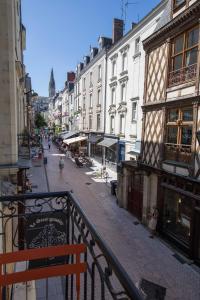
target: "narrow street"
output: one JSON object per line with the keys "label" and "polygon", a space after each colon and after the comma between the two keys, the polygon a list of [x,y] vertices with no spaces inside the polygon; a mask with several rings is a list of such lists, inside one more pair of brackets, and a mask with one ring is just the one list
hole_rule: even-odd
{"label": "narrow street", "polygon": [[[118,207],[116,203],[116,198],[110,194],[110,187],[104,183],[95,182],[87,172],[91,173],[91,169],[85,168],[77,168],[70,158],[65,158],[65,166],[61,173],[58,164],[60,154],[53,144],[50,151],[46,149],[44,154],[47,158],[48,162],[46,168],[48,183],[46,182],[45,169],[42,163],[41,167],[33,167],[30,172],[32,175],[33,192],[43,192],[48,190],[48,184],[51,192],[55,191],[72,190],[74,194],[78,199],[81,206],[90,220],[96,227],[98,231],[124,267],[135,283],[137,283],[144,278],[167,288],[167,300],[200,300],[200,273],[197,267],[191,266],[186,262],[181,262],[174,257],[175,251],[158,238],[150,239],[148,230],[142,225],[137,223],[137,219],[125,210]],[[44,148],[47,149],[47,144],[44,144]]]}

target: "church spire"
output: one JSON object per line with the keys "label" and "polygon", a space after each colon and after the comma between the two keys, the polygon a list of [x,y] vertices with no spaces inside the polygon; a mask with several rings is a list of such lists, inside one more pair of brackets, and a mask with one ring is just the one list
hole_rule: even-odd
{"label": "church spire", "polygon": [[52,67],[50,78],[49,85],[49,97],[54,97],[56,93],[55,83],[53,69]]}

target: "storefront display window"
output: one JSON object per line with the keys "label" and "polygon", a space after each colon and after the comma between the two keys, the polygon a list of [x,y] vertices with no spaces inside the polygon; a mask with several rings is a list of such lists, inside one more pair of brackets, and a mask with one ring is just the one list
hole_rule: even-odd
{"label": "storefront display window", "polygon": [[183,196],[173,191],[166,189],[164,193],[164,202],[163,225],[163,230],[167,233],[173,236],[177,239],[186,244],[189,244],[191,231],[191,226],[192,208],[192,204],[190,199]]}

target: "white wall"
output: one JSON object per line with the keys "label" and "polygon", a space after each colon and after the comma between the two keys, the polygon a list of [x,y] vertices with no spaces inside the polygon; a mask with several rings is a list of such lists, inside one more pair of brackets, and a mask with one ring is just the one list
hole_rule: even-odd
{"label": "white wall", "polygon": [[[142,41],[152,34],[156,27],[158,19],[162,12],[160,11],[152,16],[150,14],[147,18],[137,25],[126,36],[110,49],[108,56],[108,71],[107,92],[106,115],[106,133],[110,135],[110,120],[111,114],[115,119],[115,126],[114,135],[119,136],[121,139],[126,141],[126,155],[125,159],[129,159],[131,157],[127,153],[135,147],[136,141],[141,141],[142,123],[142,111],[141,107],[143,103],[144,83],[145,59],[145,53],[142,45]],[[124,114],[125,120],[125,130],[124,135],[120,135],[120,115]],[[111,107],[111,95],[113,86],[116,88],[115,106]],[[132,122],[132,108],[133,102],[137,102],[136,119]],[[127,55],[127,62],[126,67],[122,71],[122,58],[125,52]],[[122,104],[121,93],[121,86],[125,83],[125,96]],[[112,70],[112,65],[114,60],[116,63],[116,72],[113,77]],[[139,44],[139,50],[136,52],[136,42],[138,38],[140,39]]]}

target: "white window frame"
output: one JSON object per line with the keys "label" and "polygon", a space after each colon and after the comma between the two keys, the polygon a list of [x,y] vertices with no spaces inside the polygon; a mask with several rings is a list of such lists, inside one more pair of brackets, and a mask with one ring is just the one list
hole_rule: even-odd
{"label": "white window frame", "polygon": [[93,75],[91,71],[90,73],[90,85],[92,85],[92,75]]}
{"label": "white window frame", "polygon": [[97,94],[97,105],[100,105],[101,103],[100,98],[101,100],[101,91],[102,90],[98,89]]}
{"label": "white window frame", "polygon": [[122,53],[122,72],[127,70],[128,61],[128,57],[127,52],[123,52],[125,53]]}
{"label": "white window frame", "polygon": [[88,96],[90,97],[89,101],[90,99],[90,104],[89,102],[91,109],[93,106],[93,97],[92,93]]}
{"label": "white window frame", "polygon": [[137,39],[136,37],[135,44],[135,54],[138,54],[140,51],[140,37],[138,37]]}
{"label": "white window frame", "polygon": [[99,65],[98,66],[98,80],[102,79],[102,68],[101,64]]}
{"label": "white window frame", "polygon": [[113,134],[115,130],[115,117],[112,115],[111,114],[110,121],[110,133]]}
{"label": "white window frame", "polygon": [[92,129],[92,115],[89,115],[89,130]]}
{"label": "white window frame", "polygon": [[115,104],[116,96],[116,89],[114,86],[111,90],[111,105]]}
{"label": "white window frame", "polygon": [[126,97],[125,93],[126,95],[126,85],[127,84],[123,83],[121,85],[121,102],[125,102]]}
{"label": "white window frame", "polygon": [[[132,110],[131,121],[134,122],[137,120],[137,101],[133,101],[132,104]],[[135,115],[134,119],[133,117],[133,111]],[[135,104],[135,109],[133,109],[134,107]]]}
{"label": "white window frame", "polygon": [[124,135],[125,133],[125,116],[126,115],[122,114],[120,116],[120,129],[119,127],[120,131],[120,134]]}
{"label": "white window frame", "polygon": [[[101,127],[101,118],[100,114],[97,114],[97,131],[99,131]],[[98,123],[98,121],[99,121],[99,122]]]}
{"label": "white window frame", "polygon": [[116,60],[113,60],[112,63],[112,77],[116,76]]}

